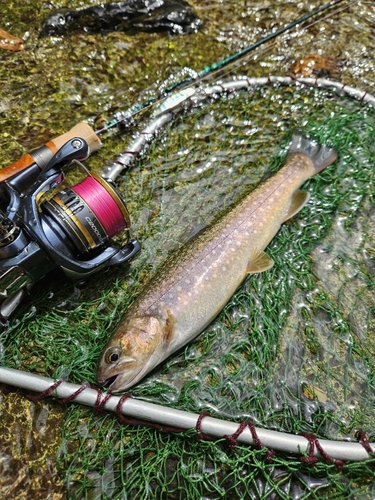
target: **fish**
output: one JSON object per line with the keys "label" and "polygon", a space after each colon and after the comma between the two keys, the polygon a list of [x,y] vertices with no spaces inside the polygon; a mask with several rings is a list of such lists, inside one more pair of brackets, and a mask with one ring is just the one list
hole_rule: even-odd
{"label": "fish", "polygon": [[181,34],[195,32],[202,27],[202,23],[195,13],[192,7],[184,0],[159,0],[155,1],[143,0],[129,0],[125,2],[111,2],[77,10],[71,10],[63,9],[52,14],[43,21],[39,37],[59,36],[76,32],[97,33],[107,33],[115,31],[121,31],[131,34],[139,32],[158,32],[162,31],[174,34]]}
{"label": "fish", "polygon": [[108,386],[109,392],[121,392],[134,385],[166,359],[200,334],[214,319],[230,299],[247,275],[266,271],[273,266],[273,261],[264,251],[284,223],[299,212],[308,202],[309,194],[299,189],[304,182],[334,162],[338,154],[334,148],[319,144],[300,131],[294,131],[286,160],[280,170],[259,185],[168,258],[129,307],[104,349],[97,367],[97,380],[100,385]]}

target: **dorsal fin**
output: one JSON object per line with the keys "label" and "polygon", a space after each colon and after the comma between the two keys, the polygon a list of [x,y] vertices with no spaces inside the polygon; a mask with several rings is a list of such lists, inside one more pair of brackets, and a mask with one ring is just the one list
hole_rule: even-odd
{"label": "dorsal fin", "polygon": [[304,192],[299,190],[297,190],[294,194],[292,198],[291,204],[285,217],[283,221],[284,222],[292,217],[302,209],[308,201],[310,196],[308,192]]}

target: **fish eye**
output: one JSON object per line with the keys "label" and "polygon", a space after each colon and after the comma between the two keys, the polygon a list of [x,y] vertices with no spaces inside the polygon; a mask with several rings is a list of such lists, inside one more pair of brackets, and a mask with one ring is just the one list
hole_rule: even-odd
{"label": "fish eye", "polygon": [[117,362],[120,356],[120,349],[116,347],[114,348],[110,348],[107,352],[105,358],[106,362],[109,363],[113,363]]}

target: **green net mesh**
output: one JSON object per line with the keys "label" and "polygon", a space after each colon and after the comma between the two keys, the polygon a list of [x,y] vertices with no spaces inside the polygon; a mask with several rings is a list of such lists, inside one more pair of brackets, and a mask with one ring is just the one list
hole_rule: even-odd
{"label": "green net mesh", "polygon": [[[326,90],[275,85],[219,99],[187,115],[178,117],[117,184],[127,203],[137,237],[143,242],[142,252],[128,267],[112,269],[87,283],[71,285],[61,276],[45,279],[4,337],[3,364],[53,377],[69,374],[69,382],[95,381],[96,363],[109,335],[119,321],[124,310],[170,252],[180,246],[240,196],[256,186],[264,176],[279,169],[284,161],[292,129],[300,128],[319,141],[337,147],[340,160],[304,185],[312,197],[301,213],[285,223],[266,251],[276,263],[270,271],[248,278],[213,323],[196,340],[167,361],[130,392],[136,397],[196,413],[208,410],[213,415],[239,421],[249,417],[257,426],[294,433],[309,432],[326,439],[354,439],[359,428],[371,436],[375,427],[374,369],[375,341],[374,271],[375,239],[374,162],[375,116],[372,109],[344,96],[338,96]],[[374,461],[345,464],[342,471],[321,459],[313,468],[296,457],[278,454],[268,463],[266,451],[239,445],[233,451],[225,441],[195,441],[195,430],[179,434],[162,433],[151,428],[121,425],[114,415],[99,415],[73,404],[66,408],[60,422],[64,433],[57,453],[57,464],[70,498],[157,499],[282,498],[371,498],[375,495]],[[115,136],[107,142],[114,153],[125,146]]]}

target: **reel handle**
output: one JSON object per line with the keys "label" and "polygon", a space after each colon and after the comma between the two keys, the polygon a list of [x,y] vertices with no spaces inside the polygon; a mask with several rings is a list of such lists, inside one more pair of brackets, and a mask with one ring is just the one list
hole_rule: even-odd
{"label": "reel handle", "polygon": [[67,132],[53,139],[42,146],[25,155],[10,166],[0,170],[0,183],[10,179],[21,172],[35,165],[41,170],[46,166],[63,145],[67,143],[71,139],[78,137],[82,138],[87,142],[89,149],[89,155],[101,148],[102,144],[98,136],[90,125],[84,122],[80,122]]}
{"label": "reel handle", "polygon": [[84,160],[89,156],[90,152],[89,146],[85,140],[78,137],[74,137],[61,147],[58,151],[52,158],[50,162],[44,167],[40,175],[41,178],[46,179],[52,176],[58,175],[62,172],[63,168],[73,160]]}

